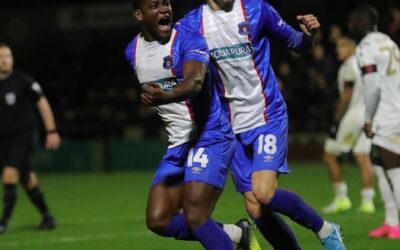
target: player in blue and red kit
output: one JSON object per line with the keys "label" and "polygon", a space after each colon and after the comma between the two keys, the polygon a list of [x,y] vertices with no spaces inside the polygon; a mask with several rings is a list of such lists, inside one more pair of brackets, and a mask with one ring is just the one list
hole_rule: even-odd
{"label": "player in blue and red kit", "polygon": [[[261,232],[270,243],[277,249],[299,249],[293,236],[291,246],[281,246],[290,242],[278,234],[272,236],[265,216],[271,217],[271,212],[278,212],[288,216],[301,225],[310,229],[319,236],[325,249],[345,249],[340,234],[340,228],[335,224],[324,221],[318,214],[299,197],[293,193],[280,189],[276,189],[278,176],[289,172],[287,164],[287,135],[288,121],[286,104],[279,90],[275,76],[270,63],[270,44],[269,39],[273,37],[283,43],[289,48],[297,52],[308,51],[312,46],[313,38],[320,25],[316,17],[312,15],[306,15],[297,17],[303,32],[296,31],[284,21],[273,7],[263,0],[207,0],[205,4],[194,10],[179,22],[183,28],[201,32],[206,40],[211,53],[211,60],[215,66],[213,76],[218,83],[218,91],[225,110],[229,117],[237,140],[236,151],[232,165],[232,169],[237,190],[244,195],[248,212],[255,220]],[[286,231],[285,237],[291,234],[291,230],[280,222],[281,231]]]}
{"label": "player in blue and red kit", "polygon": [[[168,149],[156,171],[149,194],[146,215],[146,222],[150,230],[164,237],[174,237],[181,240],[198,240],[207,250],[234,250],[233,241],[244,249],[249,249],[249,223],[222,226],[211,219],[211,214],[224,187],[228,170],[235,148],[235,139],[228,120],[224,114],[214,85],[212,85],[208,74],[209,52],[205,41],[200,33],[182,32],[172,26],[172,10],[169,0],[133,0],[134,17],[141,23],[142,32],[133,39],[126,49],[126,58],[133,68],[141,87],[141,101],[150,106],[155,106],[166,127],[169,144]],[[225,232],[240,231],[239,237],[231,237]],[[183,214],[179,211],[183,207]]]}

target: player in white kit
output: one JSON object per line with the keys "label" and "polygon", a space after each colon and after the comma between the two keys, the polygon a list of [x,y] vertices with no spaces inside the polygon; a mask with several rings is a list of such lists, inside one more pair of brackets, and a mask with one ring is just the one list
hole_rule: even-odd
{"label": "player in white kit", "polygon": [[348,188],[346,183],[343,178],[342,167],[337,158],[344,153],[352,151],[359,167],[361,172],[363,187],[361,194],[361,204],[358,211],[365,213],[372,213],[376,210],[373,201],[374,194],[373,183],[373,173],[370,158],[371,142],[363,132],[365,107],[363,93],[363,85],[361,79],[361,72],[358,67],[355,55],[356,42],[348,37],[343,37],[338,40],[336,44],[337,57],[339,61],[343,61],[338,73],[338,88],[340,92],[340,97],[337,106],[333,124],[330,129],[329,136],[325,142],[323,159],[329,170],[333,184],[333,188],[335,196],[333,202],[321,210],[325,213],[336,213],[345,211],[351,208],[352,204],[347,195]]}
{"label": "player in white kit", "polygon": [[398,46],[386,35],[377,31],[378,17],[377,11],[371,6],[365,5],[358,8],[351,13],[349,25],[352,36],[360,41],[356,52],[357,60],[363,75],[362,79],[365,86],[365,98],[366,108],[364,129],[368,137],[372,138],[373,147],[373,151],[377,150],[378,158],[373,157],[373,164],[378,180],[378,184],[385,207],[385,220],[383,225],[369,232],[369,237],[378,238],[386,237],[390,239],[400,239],[400,228],[398,211],[400,207],[400,52]]}

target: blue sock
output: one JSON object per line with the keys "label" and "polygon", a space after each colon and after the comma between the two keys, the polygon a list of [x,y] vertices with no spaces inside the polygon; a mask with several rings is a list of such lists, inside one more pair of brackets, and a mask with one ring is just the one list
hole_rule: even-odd
{"label": "blue sock", "polygon": [[216,222],[210,219],[204,223],[200,226],[193,230],[193,233],[206,250],[234,250],[233,244],[227,234],[222,230],[220,226],[218,226]]}
{"label": "blue sock", "polygon": [[277,189],[274,196],[265,208],[285,215],[302,226],[312,230],[315,234],[319,232],[323,225],[324,221],[316,212],[316,211],[307,204],[297,195],[288,191],[280,189]]}
{"label": "blue sock", "polygon": [[185,220],[184,215],[181,213],[173,217],[169,225],[164,231],[161,236],[168,237],[173,237],[178,240],[196,241],[197,240],[193,234],[192,233]]}
{"label": "blue sock", "polygon": [[299,246],[295,236],[291,229],[281,217],[277,214],[269,210],[264,210],[262,216],[255,220],[256,225],[260,232],[264,237],[271,245],[275,250],[301,250],[300,246]]}

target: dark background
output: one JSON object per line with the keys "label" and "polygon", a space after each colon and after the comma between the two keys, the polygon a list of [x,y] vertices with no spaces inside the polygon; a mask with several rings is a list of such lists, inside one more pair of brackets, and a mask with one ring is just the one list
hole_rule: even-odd
{"label": "dark background", "polygon": [[[47,0],[0,0],[0,41],[5,41],[11,45],[15,57],[16,67],[32,74],[42,86],[53,108],[59,128],[64,138],[93,138],[103,134],[123,138],[128,137],[141,139],[165,137],[161,124],[154,111],[140,104],[138,97],[138,90],[132,76],[132,71],[124,58],[124,48],[138,32],[138,28],[133,19],[130,1],[84,0],[53,1]],[[387,0],[373,1],[349,0],[328,1],[320,0],[271,0],[270,3],[278,9],[284,19],[297,28],[296,14],[314,13],[323,25],[316,46],[310,54],[301,57],[289,52],[274,41],[272,49],[273,66],[279,78],[280,86],[288,104],[291,123],[289,128],[293,132],[320,132],[325,130],[329,125],[337,95],[336,78],[338,63],[335,58],[334,47],[334,24],[346,33],[346,23],[349,12],[357,5],[363,3],[371,3],[378,9],[381,16],[380,30],[389,34],[399,43],[400,21],[398,7],[400,2]],[[193,8],[199,5],[202,1],[176,1],[172,1],[176,20]]]}

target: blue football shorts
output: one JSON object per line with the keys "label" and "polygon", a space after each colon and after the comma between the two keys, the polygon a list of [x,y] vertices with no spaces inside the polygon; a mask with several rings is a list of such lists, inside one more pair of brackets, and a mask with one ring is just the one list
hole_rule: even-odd
{"label": "blue football shorts", "polygon": [[289,173],[287,161],[288,129],[288,122],[287,118],[283,118],[283,119],[268,121],[268,123],[262,126],[256,128],[236,135],[237,140],[235,153],[232,161],[231,168],[232,175],[234,180],[237,192],[244,193],[252,190],[251,179],[252,173],[257,171],[270,170],[281,174],[285,174]]}
{"label": "blue football shorts", "polygon": [[207,141],[198,141],[192,146],[194,142],[188,142],[172,148],[169,148],[163,157],[159,165],[152,182],[152,186],[159,184],[175,185],[185,182],[199,182],[208,184],[222,190],[225,185],[229,166],[232,160],[235,149],[235,139],[225,139],[227,140]]}

